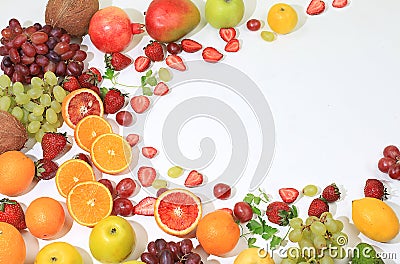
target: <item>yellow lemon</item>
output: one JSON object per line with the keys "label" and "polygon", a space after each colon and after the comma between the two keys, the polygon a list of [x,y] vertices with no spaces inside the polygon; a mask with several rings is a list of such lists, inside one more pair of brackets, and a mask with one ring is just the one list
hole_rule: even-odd
{"label": "yellow lemon", "polygon": [[366,197],[358,200],[354,200],[352,203],[352,217],[354,224],[359,231],[366,236],[371,239],[380,242],[387,242],[393,239],[399,232],[399,220],[396,214],[391,207],[384,202],[380,200],[375,198]]}
{"label": "yellow lemon", "polygon": [[287,34],[291,32],[296,26],[298,21],[298,17],[297,13],[293,7],[287,4],[283,3],[277,3],[271,7],[268,13],[267,18],[267,22],[271,30],[279,34]]}
{"label": "yellow lemon", "polygon": [[274,260],[270,257],[269,253],[262,249],[256,248],[247,248],[240,252],[234,261],[234,264],[275,264]]}

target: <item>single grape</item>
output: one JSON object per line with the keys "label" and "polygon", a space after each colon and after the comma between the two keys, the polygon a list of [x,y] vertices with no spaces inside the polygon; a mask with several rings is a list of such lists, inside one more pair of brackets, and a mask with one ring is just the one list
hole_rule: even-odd
{"label": "single grape", "polygon": [[106,186],[110,192],[113,198],[114,196],[115,198],[115,191],[114,187],[112,183],[109,179],[99,179],[98,182],[99,182]]}
{"label": "single grape", "polygon": [[23,108],[21,108],[17,106],[16,106],[12,109],[11,114],[19,120],[23,120],[22,119],[24,115],[24,113],[22,109]]}
{"label": "single grape", "polygon": [[42,116],[44,112],[44,108],[45,110],[44,106],[36,104],[32,111],[33,115],[38,116]]}
{"label": "single grape", "polygon": [[48,108],[47,110],[46,108],[46,120],[51,124],[55,124],[58,120],[57,112],[56,114],[55,112],[52,108]]}
{"label": "single grape", "polygon": [[161,239],[156,239],[155,242],[156,252],[159,253],[163,250],[166,249],[167,243],[164,239],[160,238]]}
{"label": "single grape", "polygon": [[41,142],[43,137],[45,133],[46,132],[42,129],[38,129],[40,130],[36,133],[35,134],[35,139],[37,142]]}
{"label": "single grape", "polygon": [[11,84],[11,79],[6,75],[4,74],[0,76],[0,87],[1,89],[5,89],[9,87]]}
{"label": "single grape", "polygon": [[339,220],[335,220],[335,222],[338,227],[338,232],[341,232],[343,230],[344,226],[343,222],[342,222]]}
{"label": "single grape", "polygon": [[157,198],[158,197],[163,193],[169,189],[167,188],[162,188],[158,189],[158,190],[156,194]]}
{"label": "single grape", "polygon": [[161,67],[158,71],[158,75],[161,81],[168,82],[172,79],[172,75],[171,73],[167,68]]}
{"label": "single grape", "polygon": [[46,132],[55,132],[57,131],[56,127],[51,124],[48,122],[44,122],[42,125],[42,129]]}
{"label": "single grape", "polygon": [[41,126],[41,123],[38,121],[33,121],[28,124],[27,129],[28,132],[33,134],[38,132]]}
{"label": "single grape", "polygon": [[275,40],[276,38],[276,34],[274,32],[268,31],[262,31],[261,34],[260,33],[262,39],[268,42],[271,42]]}
{"label": "single grape", "polygon": [[116,195],[119,197],[124,198],[128,198],[132,196],[135,191],[137,186],[134,180],[130,178],[125,178],[118,182],[118,183],[116,186]]}
{"label": "single grape", "polygon": [[317,249],[322,249],[327,247],[326,239],[321,235],[316,235],[313,240],[314,247]]}
{"label": "single grape", "polygon": [[123,217],[128,217],[133,215],[133,211],[134,207],[132,203],[129,199],[118,197],[120,198],[116,198],[113,203],[113,214],[118,215],[125,216]]}
{"label": "single grape", "polygon": [[42,44],[47,42],[49,36],[45,32],[39,31],[35,32],[30,36],[31,43],[32,42],[34,44]]}
{"label": "single grape", "polygon": [[294,229],[299,229],[301,228],[303,224],[303,220],[300,218],[298,217],[296,217],[289,220],[289,222],[290,227],[292,227]]}
{"label": "single grape", "polygon": [[390,178],[400,180],[400,165],[399,163],[395,163],[394,165],[389,168],[388,173],[388,174]]}
{"label": "single grape", "polygon": [[168,176],[172,178],[176,178],[180,177],[183,173],[183,168],[182,168],[179,166],[172,166],[174,167],[169,168],[167,174]]}
{"label": "single grape", "polygon": [[40,97],[39,101],[41,105],[45,106],[46,107],[50,106],[51,104],[52,99],[50,95],[48,94],[42,94]]}
{"label": "single grape", "polygon": [[30,100],[30,96],[27,94],[23,93],[19,93],[15,95],[15,102],[19,105],[23,105],[29,102]]}
{"label": "single grape", "polygon": [[312,184],[308,184],[310,185],[306,185],[303,189],[302,192],[305,196],[309,196],[310,197],[315,196],[318,192],[318,187]]}
{"label": "single grape", "polygon": [[159,264],[159,261],[157,256],[152,254],[148,252],[145,252],[141,254],[141,261],[145,262],[147,264]]}
{"label": "single grape", "polygon": [[325,234],[326,232],[326,228],[324,224],[318,221],[314,221],[311,225],[310,228],[312,232],[316,235],[321,235],[321,236]]}
{"label": "single grape", "polygon": [[55,72],[48,71],[44,73],[44,76],[45,82],[52,86],[55,86],[58,82],[58,80],[55,74],[53,73]]}
{"label": "single grape", "polygon": [[249,20],[248,20],[246,24],[247,28],[251,31],[256,31],[260,29],[261,28],[261,24],[260,20],[256,19],[251,19]]}
{"label": "single grape", "polygon": [[20,82],[15,82],[12,87],[13,94],[15,95],[20,93],[24,93],[25,89],[22,83]]}
{"label": "single grape", "polygon": [[4,96],[0,97],[0,110],[6,111],[10,108],[11,104],[11,98],[8,96]]}
{"label": "single grape", "polygon": [[155,243],[156,242],[152,241],[148,243],[147,247],[147,251],[152,254],[155,255],[157,254]]}
{"label": "single grape", "polygon": [[157,189],[166,188],[167,186],[167,181],[162,179],[157,179],[153,181],[152,186],[153,188]]}
{"label": "single grape", "polygon": [[55,100],[51,101],[50,107],[57,113],[57,114],[61,112],[62,107],[60,103],[58,101]]}
{"label": "single grape", "polygon": [[62,103],[62,102],[66,95],[66,92],[61,86],[57,85],[53,88],[53,95],[56,100],[60,103]]}
{"label": "single grape", "polygon": [[336,233],[337,232],[341,230],[338,230],[339,228],[338,224],[335,222],[337,221],[331,218],[326,218],[325,222],[325,226],[328,232],[332,233]]}
{"label": "single grape", "polygon": [[173,241],[169,241],[171,242],[167,242],[167,246],[166,247],[172,254],[175,261],[177,261],[181,259],[183,255],[182,251],[181,253],[180,245],[177,243]]}
{"label": "single grape", "polygon": [[388,145],[390,146],[385,147],[383,151],[383,153],[384,157],[388,157],[396,160],[399,156],[400,158],[400,151],[397,147],[393,145]]}
{"label": "single grape", "polygon": [[173,255],[169,250],[165,249],[164,251],[163,249],[159,255],[159,262],[165,264],[174,264],[174,259]]}
{"label": "single grape", "polygon": [[44,84],[44,83],[43,79],[40,78],[35,76],[35,78],[34,76],[31,80],[31,84],[33,88],[42,89],[42,87]]}
{"label": "single grape", "polygon": [[32,99],[38,99],[43,93],[43,89],[34,87],[33,87],[27,91],[28,96]]}
{"label": "single grape", "polygon": [[116,120],[119,125],[124,126],[130,126],[133,122],[133,114],[128,111],[119,111],[116,115]]}
{"label": "single grape", "polygon": [[234,214],[238,220],[242,223],[243,223],[247,222],[251,220],[253,216],[253,211],[251,207],[247,202],[241,201],[242,202],[237,202],[234,206],[234,211],[233,209]]}
{"label": "single grape", "polygon": [[340,232],[332,234],[331,238],[330,238],[332,243],[335,245],[339,246],[343,246],[347,244],[348,242],[348,238],[347,234],[346,234],[342,232]]}
{"label": "single grape", "polygon": [[388,172],[390,168],[391,167],[396,164],[396,160],[392,158],[388,157],[384,157],[380,159],[378,163],[378,168],[381,172],[385,173],[389,173]]}
{"label": "single grape", "polygon": [[181,241],[180,242],[180,247],[183,254],[187,254],[191,252],[193,249],[193,244],[191,240],[187,238],[186,238]]}
{"label": "single grape", "polygon": [[27,110],[28,112],[32,112],[34,108],[36,105],[34,102],[31,101],[27,102],[27,103],[23,105],[23,108]]}
{"label": "single grape", "polygon": [[313,222],[318,221],[319,221],[319,218],[315,216],[310,216],[306,218],[305,224],[308,226],[312,224]]}
{"label": "single grape", "polygon": [[300,241],[302,238],[302,230],[300,229],[294,229],[290,231],[288,237],[290,241],[295,243]]}
{"label": "single grape", "polygon": [[199,254],[192,252],[190,252],[187,257],[185,264],[200,264],[201,262],[201,258]]}
{"label": "single grape", "polygon": [[228,185],[223,183],[219,183],[214,186],[213,191],[214,196],[219,199],[224,200],[228,199],[231,195],[231,187]]}
{"label": "single grape", "polygon": [[334,264],[334,260],[329,255],[325,255],[320,259],[319,260],[319,264]]}
{"label": "single grape", "polygon": [[43,115],[38,116],[33,114],[34,113],[29,113],[28,116],[28,120],[31,121],[41,121],[39,122],[43,121],[44,117],[43,119]]}
{"label": "single grape", "polygon": [[24,125],[28,124],[29,120],[28,121],[29,111],[25,110],[27,109],[22,108],[23,114],[23,119],[22,117],[21,121]]}
{"label": "single grape", "polygon": [[167,51],[171,54],[177,54],[181,52],[182,50],[181,46],[179,44],[172,42],[167,44]]}

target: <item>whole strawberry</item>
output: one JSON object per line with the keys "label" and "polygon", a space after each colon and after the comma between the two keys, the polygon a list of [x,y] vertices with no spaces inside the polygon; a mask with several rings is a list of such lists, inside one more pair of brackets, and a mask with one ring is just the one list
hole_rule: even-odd
{"label": "whole strawberry", "polygon": [[132,59],[129,57],[119,52],[115,52],[117,53],[107,54],[105,56],[106,67],[112,69],[116,71],[120,71],[126,68],[132,63]]}
{"label": "whole strawberry", "polygon": [[64,90],[71,92],[80,88],[81,88],[81,86],[78,80],[75,76],[66,76],[63,81],[62,84],[62,88],[63,86]]}
{"label": "whole strawberry", "polygon": [[20,204],[17,201],[8,199],[9,198],[4,198],[0,200],[0,222],[4,222],[8,223],[12,225],[19,230],[26,229],[25,216]]}
{"label": "whole strawberry", "polygon": [[388,192],[387,194],[386,189],[382,182],[377,179],[367,179],[366,182],[364,189],[364,193],[365,197],[370,197],[378,199],[383,200],[387,199]]}
{"label": "whole strawberry", "polygon": [[66,133],[60,133],[46,132],[43,137],[42,140],[41,145],[43,152],[43,159],[52,160],[56,158],[57,156],[63,152],[67,144],[67,140]]}
{"label": "whole strawberry", "polygon": [[324,199],[328,202],[334,202],[340,199],[340,197],[341,193],[340,193],[339,189],[335,183],[332,183],[324,188],[321,195],[323,199]]}
{"label": "whole strawberry", "polygon": [[163,61],[164,59],[164,49],[162,44],[156,41],[151,41],[144,49],[145,55],[153,61]]}
{"label": "whole strawberry", "polygon": [[36,173],[35,177],[40,180],[48,180],[54,178],[58,169],[58,165],[54,161],[46,159],[41,159],[35,162],[36,168]]}
{"label": "whole strawberry", "polygon": [[93,67],[90,68],[79,76],[78,79],[79,82],[81,87],[88,88],[89,88],[92,86],[97,86],[102,80],[102,76],[100,72],[97,68]]}
{"label": "whole strawberry", "polygon": [[267,216],[269,221],[276,224],[283,226],[287,226],[289,224],[289,220],[292,218],[297,217],[297,211],[296,207],[292,206],[293,207],[289,207],[289,205],[284,202],[277,201],[271,203],[267,206],[266,213]]}
{"label": "whole strawberry", "polygon": [[120,110],[124,105],[125,103],[125,99],[126,95],[121,93],[121,91],[117,89],[113,88],[106,93],[106,94],[103,101],[104,105],[104,109],[105,113],[109,114],[113,114]]}
{"label": "whole strawberry", "polygon": [[323,212],[329,212],[329,206],[327,202],[320,198],[315,198],[311,203],[308,210],[308,214],[309,216],[313,216],[320,217]]}

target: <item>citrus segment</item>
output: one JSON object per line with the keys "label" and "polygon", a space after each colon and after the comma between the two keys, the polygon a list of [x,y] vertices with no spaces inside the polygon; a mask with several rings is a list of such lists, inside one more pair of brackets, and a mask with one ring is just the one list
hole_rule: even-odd
{"label": "citrus segment", "polygon": [[132,152],[131,147],[127,141],[121,136],[113,133],[101,135],[95,139],[91,147],[90,154],[93,162],[96,167],[101,171],[110,174],[116,174],[121,172],[125,170],[130,165],[132,158]]}
{"label": "citrus segment", "polygon": [[23,238],[20,232],[12,225],[5,222],[0,222],[0,263],[3,264],[9,263],[22,264],[25,262],[26,254],[26,246]]}
{"label": "citrus segment", "polygon": [[91,166],[86,162],[82,160],[78,159],[72,159],[64,162],[58,169],[56,173],[55,180],[58,192],[64,197],[68,197],[67,196],[69,192],[77,183],[85,181],[94,181],[95,177],[94,172]]}
{"label": "citrus segment", "polygon": [[74,137],[78,145],[85,151],[90,152],[90,149],[93,142],[100,135],[113,132],[111,126],[106,119],[97,115],[89,115],[80,120],[76,125],[74,133]]}
{"label": "citrus segment", "polygon": [[62,115],[64,120],[68,126],[74,129],[78,122],[83,118],[89,115],[95,115],[102,116],[104,112],[104,108],[103,103],[99,95],[94,91],[90,89],[86,88],[81,88],[73,91],[65,97],[62,103]]}
{"label": "citrus segment", "polygon": [[92,226],[96,225],[99,221],[111,214],[113,206],[113,199],[110,192],[106,186],[96,181],[88,181],[79,183],[72,188],[67,197],[67,204],[68,210],[72,218],[78,223],[85,226]]}
{"label": "citrus segment", "polygon": [[182,236],[188,234],[195,229],[202,215],[202,207],[200,199],[196,195],[189,191],[182,189],[173,189],[164,192],[156,199],[154,215],[157,223],[162,230],[171,235]]}

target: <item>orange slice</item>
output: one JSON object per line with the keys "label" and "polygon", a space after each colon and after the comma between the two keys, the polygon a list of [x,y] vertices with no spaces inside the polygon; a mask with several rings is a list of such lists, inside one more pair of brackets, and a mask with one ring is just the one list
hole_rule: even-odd
{"label": "orange slice", "polygon": [[132,158],[132,152],[131,147],[127,141],[121,136],[117,134],[111,133],[103,134],[96,138],[91,146],[90,154],[94,165],[101,171],[110,174],[116,174],[121,172],[125,170],[130,165]]}
{"label": "orange slice", "polygon": [[95,177],[93,169],[88,163],[82,160],[78,159],[72,159],[64,162],[57,170],[55,178],[56,186],[59,192],[63,197],[67,197],[69,192],[77,183],[85,181],[94,181]]}
{"label": "orange slice", "polygon": [[169,234],[177,236],[185,236],[194,230],[199,222],[202,215],[202,207],[200,199],[196,195],[189,191],[184,189],[171,189],[161,194],[156,200],[154,214],[156,222],[162,230]]}
{"label": "orange slice", "polygon": [[106,119],[97,115],[89,115],[80,120],[77,124],[75,128],[74,135],[76,142],[84,151],[90,152],[91,145],[97,137],[103,134],[112,133],[112,128]]}
{"label": "orange slice", "polygon": [[107,187],[103,184],[96,181],[87,181],[85,182],[81,182],[75,185],[68,194],[67,199],[67,204],[68,210],[72,218],[78,223],[85,226],[93,226],[103,219],[111,214],[113,206],[113,199],[111,194]]}
{"label": "orange slice", "polygon": [[94,91],[90,89],[86,88],[82,88],[71,92],[64,99],[62,103],[62,116],[67,125],[73,129],[74,129],[78,122],[85,117],[89,115],[95,115],[102,116],[104,112],[104,108],[103,103],[99,95]]}

